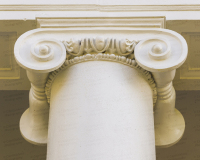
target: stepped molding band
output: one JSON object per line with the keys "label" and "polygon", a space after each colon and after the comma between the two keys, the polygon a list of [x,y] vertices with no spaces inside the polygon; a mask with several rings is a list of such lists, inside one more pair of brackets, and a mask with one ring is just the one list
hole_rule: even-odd
{"label": "stepped molding band", "polygon": [[15,4],[17,5],[0,5],[0,11],[59,11],[91,11],[110,12],[120,12],[147,11],[200,11],[200,5],[198,4],[193,4],[187,5],[189,4],[181,5],[183,4],[171,5],[110,5],[90,4],[81,4],[77,5],[73,4],[51,4],[53,5],[47,4],[39,5],[35,4],[31,5],[25,4],[19,4],[21,5]]}

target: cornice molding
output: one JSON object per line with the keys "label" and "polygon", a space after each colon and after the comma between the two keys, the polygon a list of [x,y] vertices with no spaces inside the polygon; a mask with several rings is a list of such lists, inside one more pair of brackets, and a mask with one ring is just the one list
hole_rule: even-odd
{"label": "cornice molding", "polygon": [[43,4],[34,5],[36,4],[30,5],[20,4],[22,5],[0,5],[0,11],[91,11],[110,12],[125,12],[144,11],[200,11],[200,5],[198,4],[192,5],[194,4],[188,5],[142,5],[108,5],[88,4],[47,4],[41,5]]}
{"label": "cornice molding", "polygon": [[102,27],[100,28],[110,27],[117,28],[115,27],[123,28],[121,27],[134,28],[165,28],[165,21],[166,21],[164,16],[157,16],[151,17],[153,16],[130,17],[126,16],[126,17],[80,17],[44,17],[40,16],[36,18],[37,22],[37,28],[75,28],[94,27]]}

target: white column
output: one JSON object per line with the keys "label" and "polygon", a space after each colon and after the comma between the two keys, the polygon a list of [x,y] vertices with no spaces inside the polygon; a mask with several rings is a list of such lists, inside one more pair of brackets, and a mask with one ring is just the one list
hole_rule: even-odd
{"label": "white column", "polygon": [[153,94],[152,89],[145,75],[138,69],[115,62],[105,61],[88,61],[71,66],[59,72],[52,85],[51,91],[49,129],[47,155],[47,160],[62,160],[66,159],[75,160],[114,160],[123,159],[130,160],[134,159],[141,160],[155,160],[155,142],[154,133],[153,110]]}

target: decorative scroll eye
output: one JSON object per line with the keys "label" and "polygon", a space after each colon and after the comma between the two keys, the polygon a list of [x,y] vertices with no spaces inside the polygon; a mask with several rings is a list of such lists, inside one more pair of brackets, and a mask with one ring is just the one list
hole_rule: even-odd
{"label": "decorative scroll eye", "polygon": [[171,53],[171,49],[169,43],[165,40],[158,39],[160,40],[156,42],[155,43],[151,48],[149,51],[149,55],[152,59],[157,60],[163,60],[167,59],[170,55]]}
{"label": "decorative scroll eye", "polygon": [[53,59],[54,53],[53,47],[52,49],[48,44],[50,42],[46,41],[40,40],[42,41],[39,41],[32,45],[31,49],[31,53],[36,60],[41,61],[48,61],[52,59]]}
{"label": "decorative scroll eye", "polygon": [[42,55],[47,55],[49,52],[49,47],[46,45],[40,45],[39,50],[39,54]]}
{"label": "decorative scroll eye", "polygon": [[160,44],[155,44],[152,48],[152,52],[156,54],[161,54],[163,50],[162,45]]}

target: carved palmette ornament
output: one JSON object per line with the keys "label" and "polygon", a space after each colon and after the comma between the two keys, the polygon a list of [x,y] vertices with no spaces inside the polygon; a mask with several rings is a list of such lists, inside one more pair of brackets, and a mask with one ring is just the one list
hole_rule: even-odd
{"label": "carved palmette ornament", "polygon": [[67,54],[73,56],[79,56],[84,54],[84,53],[88,54],[93,53],[105,53],[118,54],[122,56],[127,56],[133,53],[135,47],[138,42],[134,40],[132,41],[131,41],[127,39],[123,39],[121,40],[113,38],[108,38],[106,39],[102,37],[98,37],[94,38],[82,38],[81,40],[73,39],[72,39],[68,41],[62,41],[65,46]]}

